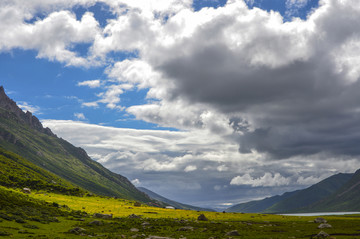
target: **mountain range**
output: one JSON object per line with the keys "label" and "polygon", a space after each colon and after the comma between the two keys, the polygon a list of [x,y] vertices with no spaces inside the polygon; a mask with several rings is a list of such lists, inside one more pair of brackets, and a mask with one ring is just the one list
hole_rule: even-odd
{"label": "mountain range", "polygon": [[287,192],[281,195],[270,197],[260,200],[252,201],[235,205],[225,211],[230,212],[259,213],[286,213],[309,212],[324,212],[347,211],[360,211],[360,170],[352,174],[346,174],[340,173],[327,178],[316,184],[304,189],[291,192]]}
{"label": "mountain range", "polygon": [[150,190],[143,187],[137,187],[139,190],[145,193],[151,198],[158,201],[165,203],[177,209],[191,210],[200,211],[215,211],[211,209],[198,207],[190,205],[177,202],[173,200],[168,199]]}

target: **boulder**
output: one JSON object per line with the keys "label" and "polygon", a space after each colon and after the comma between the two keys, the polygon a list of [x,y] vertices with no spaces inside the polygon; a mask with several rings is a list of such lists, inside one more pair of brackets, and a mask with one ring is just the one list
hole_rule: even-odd
{"label": "boulder", "polygon": [[184,226],[186,227],[182,227],[178,229],[176,230],[178,231],[192,231],[195,229],[193,227],[189,226]]}
{"label": "boulder", "polygon": [[93,221],[88,224],[91,225],[99,226],[103,225],[103,222],[96,220]]}
{"label": "boulder", "polygon": [[323,231],[321,231],[314,237],[317,238],[325,238],[330,236],[330,235]]}
{"label": "boulder", "polygon": [[314,222],[317,223],[327,223],[327,221],[323,218],[319,217],[315,219]]}
{"label": "boulder", "polygon": [[86,230],[83,228],[79,227],[75,227],[75,228],[69,230],[70,233],[79,234],[81,234],[85,232]]}
{"label": "boulder", "polygon": [[24,188],[23,187],[22,192],[27,194],[31,194],[31,190],[28,188]]}
{"label": "boulder", "polygon": [[332,226],[331,225],[326,223],[323,223],[319,225],[318,228],[319,229],[328,228],[332,228]]}
{"label": "boulder", "polygon": [[231,231],[227,233],[226,232],[226,236],[240,236],[240,235],[237,230],[232,230],[234,231]]}
{"label": "boulder", "polygon": [[200,221],[208,221],[208,220],[204,214],[200,214],[202,215],[198,216],[197,220]]}
{"label": "boulder", "polygon": [[135,228],[131,228],[130,231],[133,232],[139,232],[139,229]]}
{"label": "boulder", "polygon": [[145,239],[173,239],[175,238],[166,237],[154,236],[150,236]]}
{"label": "boulder", "polygon": [[137,218],[141,218],[141,215],[132,214],[127,217],[129,218],[134,218],[132,219]]}
{"label": "boulder", "polygon": [[144,227],[152,225],[148,222],[143,222],[141,225]]}
{"label": "boulder", "polygon": [[111,214],[104,214],[100,213],[96,213],[92,216],[96,218],[107,219],[112,219],[113,217],[113,215]]}

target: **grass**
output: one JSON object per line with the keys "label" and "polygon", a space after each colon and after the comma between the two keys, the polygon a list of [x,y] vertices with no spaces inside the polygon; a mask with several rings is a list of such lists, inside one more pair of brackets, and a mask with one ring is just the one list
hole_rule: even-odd
{"label": "grass", "polygon": [[[72,216],[62,217],[59,223],[51,223],[47,225],[37,225],[41,229],[25,229],[36,232],[36,236],[41,233],[49,238],[56,238],[51,236],[55,234],[60,238],[68,238],[79,237],[79,235],[67,233],[71,228],[80,227],[86,230],[82,234],[100,238],[132,238],[133,236],[137,238],[145,238],[151,235],[164,236],[174,238],[200,239],[203,238],[228,238],[227,233],[233,230],[237,230],[241,236],[230,236],[233,238],[309,238],[317,234],[322,230],[337,238],[353,238],[357,235],[360,235],[360,215],[334,216],[327,216],[325,217],[333,227],[328,229],[317,229],[318,224],[312,221],[317,217],[302,217],[261,214],[224,213],[214,212],[201,212],[195,211],[167,209],[151,207],[143,204],[140,206],[134,206],[135,202],[126,200],[106,197],[92,196],[79,197],[49,193],[40,192],[29,195],[33,199],[45,201],[49,204],[55,203],[63,208],[67,208],[87,212],[80,219],[79,216]],[[113,214],[113,219],[96,219],[92,217],[93,213],[100,213]],[[203,214],[210,220],[206,221],[197,221],[199,214]],[[102,225],[98,226],[88,224],[95,220],[100,220]],[[142,217],[133,219],[127,217],[133,213]],[[51,227],[56,227],[56,232],[52,230],[51,234],[46,234],[46,230],[51,231]],[[13,238],[16,238],[17,233],[13,231]],[[0,231],[3,230],[0,226]]]}

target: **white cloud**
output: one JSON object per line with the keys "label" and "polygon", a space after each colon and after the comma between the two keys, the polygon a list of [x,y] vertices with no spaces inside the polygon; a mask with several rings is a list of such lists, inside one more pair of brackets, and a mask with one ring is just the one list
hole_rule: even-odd
{"label": "white cloud", "polygon": [[92,80],[79,82],[78,85],[79,86],[87,86],[91,88],[96,88],[101,86],[101,81],[97,79],[98,80]]}
{"label": "white cloud", "polygon": [[17,104],[24,112],[28,111],[32,113],[33,114],[41,115],[39,114],[41,114],[41,110],[39,106],[37,106],[31,105],[26,102],[20,101],[21,102],[17,102]]}
{"label": "white cloud", "polygon": [[136,178],[137,179],[132,180],[131,183],[138,187],[138,186],[142,185],[141,184],[140,180]]}
{"label": "white cloud", "polygon": [[183,170],[186,172],[191,172],[197,170],[197,167],[193,165],[189,165]]}
{"label": "white cloud", "polygon": [[303,185],[310,186],[317,183],[326,178],[326,177],[319,178],[312,176],[306,177],[300,176],[297,181],[297,182],[299,185]]}
{"label": "white cloud", "polygon": [[87,107],[98,108],[99,107],[98,102],[84,102],[83,101],[82,106]]}
{"label": "white cloud", "polygon": [[75,117],[79,120],[85,120],[86,118],[84,114],[82,113],[74,113],[74,117]]}
{"label": "white cloud", "polygon": [[[87,59],[80,56],[75,52],[71,51],[72,44],[85,43],[91,43],[99,31],[97,22],[91,13],[85,13],[82,17],[80,21],[76,21],[76,16],[72,13],[68,11],[60,11],[51,13],[44,19],[35,21],[33,24],[27,24],[18,20],[14,21],[9,24],[2,22],[0,29],[3,33],[0,39],[0,51],[9,50],[15,48],[30,49],[34,49],[38,51],[37,57],[61,62],[67,65],[82,66],[89,66],[97,63],[91,59]],[[14,9],[5,9],[0,12],[0,18],[4,18]]]}
{"label": "white cloud", "polygon": [[288,185],[290,184],[290,179],[288,178],[283,177],[280,173],[276,173],[273,175],[270,173],[266,172],[263,177],[255,178],[251,177],[249,174],[245,174],[242,176],[238,176],[232,179],[230,183],[230,185],[250,185],[253,187],[270,187]]}

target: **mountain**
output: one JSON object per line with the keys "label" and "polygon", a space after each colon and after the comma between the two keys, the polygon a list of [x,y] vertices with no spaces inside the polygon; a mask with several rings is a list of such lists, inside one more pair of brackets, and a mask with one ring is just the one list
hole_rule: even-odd
{"label": "mountain", "polygon": [[287,192],[282,195],[278,195],[270,197],[265,198],[265,199],[247,202],[245,203],[237,204],[225,210],[227,212],[233,212],[254,213],[259,213],[264,212],[264,211],[277,203],[290,197],[295,193],[298,191],[293,191],[295,192]]}
{"label": "mountain", "polygon": [[76,195],[85,194],[86,192],[68,182],[52,173],[37,166],[25,159],[11,152],[7,151],[0,147],[0,185],[9,188],[19,188],[21,189],[26,187],[28,188],[40,190],[45,190],[58,193],[64,193],[72,195]]}
{"label": "mountain", "polygon": [[284,213],[297,212],[301,211],[304,212],[314,212],[310,209],[304,209],[313,204],[329,197],[336,192],[346,184],[353,176],[353,174],[344,174],[340,173],[327,178],[318,183],[311,186],[305,189],[291,192],[287,192],[280,196],[276,196],[257,201],[253,201],[236,205],[225,210],[231,212],[274,213]]}
{"label": "mountain", "polygon": [[0,147],[22,157],[38,167],[50,172],[70,183],[89,191],[100,195],[113,196],[144,202],[150,202],[151,200],[147,195],[136,189],[127,178],[112,172],[105,168],[100,164],[91,159],[83,149],[74,146],[65,140],[57,137],[49,128],[44,128],[38,118],[32,115],[29,111],[25,113],[6,95],[3,87],[0,87]]}
{"label": "mountain", "polygon": [[338,211],[349,211],[347,212],[356,211],[360,211],[360,169],[355,172],[350,180],[341,187],[341,188],[331,195],[303,209],[303,211],[312,211],[316,212],[325,211],[331,212]]}
{"label": "mountain", "polygon": [[139,190],[145,193],[153,199],[164,203],[169,205],[177,209],[191,210],[200,211],[213,211],[215,210],[204,208],[198,207],[190,205],[180,203],[166,198],[148,189],[142,187],[138,187]]}

